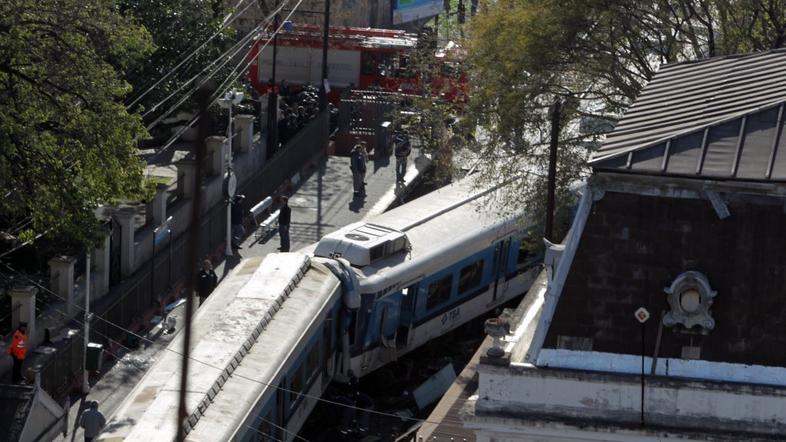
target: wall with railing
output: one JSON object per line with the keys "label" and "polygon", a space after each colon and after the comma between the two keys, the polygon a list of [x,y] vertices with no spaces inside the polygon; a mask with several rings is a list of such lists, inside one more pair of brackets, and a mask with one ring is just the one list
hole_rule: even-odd
{"label": "wall with railing", "polygon": [[[121,219],[116,228],[134,227],[130,241],[117,232],[108,232],[104,248],[93,252],[95,266],[91,273],[91,310],[95,316],[90,325],[90,341],[100,343],[111,353],[136,344],[127,329],[141,335],[149,328],[151,316],[162,313],[163,306],[178,296],[194,265],[206,256],[222,254],[226,232],[226,202],[223,192],[223,169],[210,176],[211,168],[206,166],[207,176],[202,182],[202,199],[196,256],[191,255],[191,238],[193,193],[184,192],[186,180],[194,177],[179,173],[180,179],[175,185],[159,189],[159,196],[165,208],[156,212],[157,218],[149,216],[146,224],[138,227]],[[81,331],[69,335],[53,331],[68,326],[75,330],[83,330],[84,283],[74,280],[76,259],[61,257],[53,261],[51,288],[36,286],[36,292],[53,293],[63,300],[54,303],[31,333],[30,344],[34,347],[42,342],[45,328],[64,337],[55,343],[45,343],[53,352],[37,356],[31,363],[40,371],[42,387],[56,399],[62,400],[71,389],[82,382],[84,341]],[[329,115],[323,111],[271,158],[267,160],[264,145],[258,143],[247,149],[238,149],[234,159],[234,169],[239,181],[239,192],[246,195],[247,209],[265,197],[275,194],[278,189],[325,150],[329,125]],[[132,262],[124,267],[125,273],[118,283],[102,292],[96,280],[107,277],[115,254]],[[119,215],[130,219],[137,215],[127,210]],[[118,247],[118,242],[133,247],[132,251]],[[179,192],[178,198],[171,198],[169,192]],[[9,369],[0,364],[0,371]]]}

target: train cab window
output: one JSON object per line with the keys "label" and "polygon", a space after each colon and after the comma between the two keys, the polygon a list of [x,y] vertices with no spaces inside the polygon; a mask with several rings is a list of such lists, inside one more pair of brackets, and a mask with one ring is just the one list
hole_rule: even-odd
{"label": "train cab window", "polygon": [[430,309],[449,300],[452,287],[452,275],[447,275],[441,279],[430,284],[428,288],[427,303],[427,309]]}
{"label": "train cab window", "polygon": [[479,286],[482,279],[483,271],[483,259],[466,266],[460,271],[459,280],[459,288],[458,290],[460,294],[466,293],[466,292]]}

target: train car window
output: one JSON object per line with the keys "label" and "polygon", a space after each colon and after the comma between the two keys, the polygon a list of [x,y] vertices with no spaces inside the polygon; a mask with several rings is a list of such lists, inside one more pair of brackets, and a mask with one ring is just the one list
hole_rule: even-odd
{"label": "train car window", "polygon": [[371,52],[367,51],[363,51],[361,54],[361,71],[363,75],[377,75],[378,71],[379,59],[378,54]]}
{"label": "train car window", "polygon": [[430,309],[449,300],[452,287],[452,275],[447,275],[441,279],[430,284],[428,288],[427,303],[427,309]]}
{"label": "train car window", "polygon": [[309,381],[318,373],[320,356],[320,346],[315,344],[311,349],[307,357],[307,361],[306,363],[307,367],[307,371],[306,371]]}
{"label": "train car window", "polygon": [[301,363],[300,365],[293,375],[292,380],[290,387],[290,405],[289,403],[290,408],[294,408],[297,405],[298,399],[303,391],[304,387],[304,376],[305,364]]}
{"label": "train car window", "polygon": [[480,285],[482,278],[484,262],[482,259],[465,267],[460,271],[459,282],[459,293],[464,293]]}
{"label": "train car window", "polygon": [[278,438],[277,429],[274,425],[273,418],[273,411],[271,410],[263,417],[260,425],[258,429],[258,433],[256,439],[257,442],[271,442],[279,440]]}

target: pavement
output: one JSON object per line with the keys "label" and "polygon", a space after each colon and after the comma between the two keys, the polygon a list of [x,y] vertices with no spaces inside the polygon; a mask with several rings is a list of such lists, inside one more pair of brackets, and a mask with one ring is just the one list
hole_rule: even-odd
{"label": "pavement", "polygon": [[[410,156],[404,185],[395,183],[395,158],[376,158],[368,163],[366,179],[366,197],[356,197],[353,193],[349,157],[330,156],[320,161],[312,172],[298,182],[288,202],[292,210],[290,231],[291,250],[295,251],[318,241],[321,237],[346,225],[383,212],[402,201],[405,195],[417,185],[424,172],[431,162],[414,150]],[[77,427],[79,416],[89,401],[100,401],[99,410],[109,419],[117,409],[172,339],[174,335],[162,332],[160,326],[154,326],[148,334],[151,342],[141,344],[139,349],[114,355],[115,361],[105,367],[100,376],[92,380],[92,387],[89,393],[78,398],[71,404],[68,417],[68,433],[54,440],[59,441],[83,440],[83,431]],[[276,250],[280,245],[277,233],[261,238],[249,231],[241,249],[216,266],[215,270],[221,279],[244,258],[263,256]],[[177,318],[183,316],[183,305],[169,315]]]}

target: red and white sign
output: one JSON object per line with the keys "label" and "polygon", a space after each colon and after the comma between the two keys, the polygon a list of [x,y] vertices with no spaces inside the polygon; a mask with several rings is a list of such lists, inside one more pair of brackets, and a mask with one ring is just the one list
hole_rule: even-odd
{"label": "red and white sign", "polygon": [[642,307],[640,307],[635,311],[634,315],[639,322],[643,324],[644,323],[650,318],[650,314],[646,308]]}

